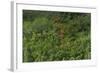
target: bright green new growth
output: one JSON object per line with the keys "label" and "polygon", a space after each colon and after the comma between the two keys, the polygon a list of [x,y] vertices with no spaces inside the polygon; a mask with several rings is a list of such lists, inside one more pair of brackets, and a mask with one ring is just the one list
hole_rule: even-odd
{"label": "bright green new growth", "polygon": [[78,60],[91,59],[91,41],[90,32],[91,18],[91,14],[89,13],[80,13],[62,12],[57,12],[43,11],[39,11],[23,10],[23,62],[32,62],[49,61],[54,61],[71,60]]}

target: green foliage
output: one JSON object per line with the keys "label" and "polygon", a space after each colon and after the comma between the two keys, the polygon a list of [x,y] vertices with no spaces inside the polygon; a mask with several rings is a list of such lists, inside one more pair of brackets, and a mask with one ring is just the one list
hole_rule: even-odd
{"label": "green foliage", "polygon": [[47,61],[51,61],[68,60],[77,60],[90,59],[91,57],[91,42],[90,33],[91,15],[88,13],[80,13],[62,12],[57,12],[43,11],[39,11],[23,10],[23,62],[34,62]]}

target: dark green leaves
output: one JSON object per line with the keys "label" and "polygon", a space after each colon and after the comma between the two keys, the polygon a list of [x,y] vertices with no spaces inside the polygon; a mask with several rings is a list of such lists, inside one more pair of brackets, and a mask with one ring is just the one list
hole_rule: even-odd
{"label": "dark green leaves", "polygon": [[23,10],[23,62],[34,62],[47,61],[72,60],[77,60],[90,59],[91,57],[91,39],[90,35],[91,15],[88,13],[80,13],[62,12],[57,12],[43,11],[39,11]]}

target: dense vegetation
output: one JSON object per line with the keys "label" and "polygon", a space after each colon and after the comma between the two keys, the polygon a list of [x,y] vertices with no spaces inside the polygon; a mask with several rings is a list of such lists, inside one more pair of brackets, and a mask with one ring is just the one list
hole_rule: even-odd
{"label": "dense vegetation", "polygon": [[46,11],[37,11],[27,10],[23,10],[23,62],[31,62],[48,61],[53,61],[70,60],[77,60],[90,59],[91,57],[91,41],[90,32],[91,18],[91,14],[89,13],[80,13],[64,12]]}

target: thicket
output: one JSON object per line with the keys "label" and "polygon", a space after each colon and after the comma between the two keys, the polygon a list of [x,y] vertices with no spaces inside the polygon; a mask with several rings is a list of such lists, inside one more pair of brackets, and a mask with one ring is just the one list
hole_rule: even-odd
{"label": "thicket", "polygon": [[90,32],[91,28],[91,14],[89,13],[83,13],[65,12],[47,11],[37,11],[27,10],[23,10],[23,62],[32,62],[49,61],[54,61],[71,60],[77,60],[90,59],[91,57],[91,34]]}

